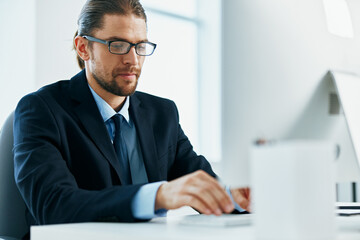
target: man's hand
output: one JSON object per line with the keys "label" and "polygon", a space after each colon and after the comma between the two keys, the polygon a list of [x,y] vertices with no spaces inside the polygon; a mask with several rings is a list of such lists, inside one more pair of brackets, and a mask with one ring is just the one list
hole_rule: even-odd
{"label": "man's hand", "polygon": [[233,198],[234,200],[240,207],[249,212],[251,212],[251,193],[250,188],[235,188],[237,189],[232,189],[230,190]]}
{"label": "man's hand", "polygon": [[200,170],[161,185],[157,193],[156,198],[155,209],[159,209],[164,208],[169,210],[179,208],[183,206],[189,206],[194,208],[201,213],[209,215],[211,214],[220,215],[223,213],[229,213],[233,211],[234,207],[230,197],[222,186],[218,182],[218,181],[204,171]]}

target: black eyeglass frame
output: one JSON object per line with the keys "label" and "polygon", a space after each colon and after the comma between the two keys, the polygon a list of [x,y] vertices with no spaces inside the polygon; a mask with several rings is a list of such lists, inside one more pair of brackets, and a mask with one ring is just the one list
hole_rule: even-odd
{"label": "black eyeglass frame", "polygon": [[[96,38],[91,36],[85,35],[82,36],[82,37],[90,41],[101,43],[107,45],[108,45],[108,49],[110,53],[118,55],[124,55],[129,53],[131,48],[134,47],[135,47],[135,51],[137,55],[142,56],[149,56],[153,54],[156,48],[157,44],[151,42],[147,42],[131,43],[127,41],[122,40],[118,40],[108,41]],[[115,53],[111,51],[111,44],[114,42],[124,42],[129,44],[129,46],[126,52],[124,53]],[[144,43],[154,46],[153,47],[153,49],[151,53],[149,54],[139,54],[137,48],[138,45]]]}

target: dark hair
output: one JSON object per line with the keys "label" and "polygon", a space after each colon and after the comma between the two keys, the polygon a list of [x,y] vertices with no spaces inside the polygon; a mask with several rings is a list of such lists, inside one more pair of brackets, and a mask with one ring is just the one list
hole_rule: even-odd
{"label": "dark hair", "polygon": [[[91,35],[97,29],[101,29],[103,26],[103,16],[107,14],[129,15],[132,14],[139,17],[144,19],[146,24],[147,18],[144,9],[139,1],[140,0],[87,0],[85,4],[82,9],[78,19],[78,31],[76,31],[74,38],[79,35],[81,36],[86,35]],[[77,54],[77,59],[79,67],[82,69],[85,67],[84,62]]]}

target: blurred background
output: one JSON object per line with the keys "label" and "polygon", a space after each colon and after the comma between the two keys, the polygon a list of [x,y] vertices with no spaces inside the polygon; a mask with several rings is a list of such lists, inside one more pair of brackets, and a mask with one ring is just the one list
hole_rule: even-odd
{"label": "blurred background", "polygon": [[[138,90],[174,100],[178,107],[181,125],[192,143],[197,153],[206,156],[218,173],[228,182],[248,185],[250,181],[248,149],[256,138],[281,139],[291,136],[314,137],[315,133],[328,133],[332,130],[330,122],[339,122],[344,116],[328,116],[326,110],[327,100],[320,104],[320,97],[327,95],[323,78],[330,69],[360,73],[360,0],[154,0],[141,0],[148,18],[148,40],[158,44],[155,53],[146,59],[138,86]],[[77,28],[77,18],[85,0],[0,0],[0,121],[1,125],[23,95],[38,89],[42,86],[63,79],[69,79],[79,71],[76,61],[76,53],[72,50],[73,36]],[[355,185],[348,180],[344,185],[338,185],[338,201],[360,201],[360,184]],[[350,160],[357,172],[352,182],[360,180],[358,160]]]}
{"label": "blurred background", "polygon": [[[148,19],[148,40],[158,44],[154,55],[146,59],[139,82],[138,90],[174,100],[179,110],[181,125],[198,153],[206,155],[210,161],[217,162],[220,158],[220,104],[220,69],[221,65],[220,52],[221,43],[220,24],[221,5],[220,0],[142,0]],[[0,124],[4,122],[9,113],[14,110],[19,99],[26,94],[36,90],[42,86],[63,79],[69,79],[79,71],[75,58],[75,51],[72,50],[73,36],[77,28],[77,19],[85,0],[0,0],[0,27],[1,31],[0,46]]]}

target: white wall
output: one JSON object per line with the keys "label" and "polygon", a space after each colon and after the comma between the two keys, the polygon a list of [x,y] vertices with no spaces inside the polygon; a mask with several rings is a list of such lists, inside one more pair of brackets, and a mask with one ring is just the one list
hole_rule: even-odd
{"label": "white wall", "polygon": [[85,0],[36,0],[36,49],[35,64],[36,73],[35,78],[37,87],[63,79],[69,79],[80,70],[77,66],[76,59],[76,53],[72,50],[73,36],[77,28],[77,19]]}
{"label": "white wall", "polygon": [[35,50],[34,50],[36,38],[35,31],[35,0],[2,0],[0,3],[0,27],[1,31],[0,38],[0,54],[1,52],[0,62],[0,126],[2,125],[8,115],[15,107],[18,100],[26,93],[34,89],[35,65]]}
{"label": "white wall", "polygon": [[198,39],[199,69],[199,91],[197,92],[199,104],[199,124],[200,148],[203,152],[208,160],[213,161],[212,165],[221,160],[221,0],[198,0],[198,16],[200,23]]}
{"label": "white wall", "polygon": [[27,93],[31,92],[48,83],[54,82],[61,79],[66,79],[72,76],[79,71],[75,58],[75,53],[72,49],[72,37],[77,28],[77,17],[85,0],[64,0],[60,1],[54,0],[2,0],[0,3],[0,26],[2,30],[0,38],[0,50],[1,54],[0,63],[0,124],[2,125],[6,117],[15,107],[20,98]]}

